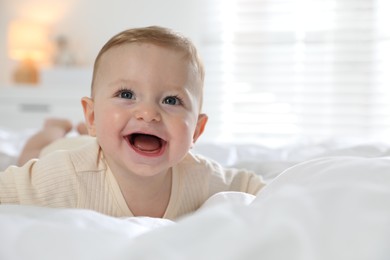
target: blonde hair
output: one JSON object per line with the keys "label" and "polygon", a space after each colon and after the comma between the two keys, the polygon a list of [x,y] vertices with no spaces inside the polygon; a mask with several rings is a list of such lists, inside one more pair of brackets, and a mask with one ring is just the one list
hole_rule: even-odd
{"label": "blonde hair", "polygon": [[196,70],[201,83],[201,88],[203,88],[204,80],[204,68],[195,46],[188,38],[170,29],[157,26],[149,26],[151,27],[134,28],[123,31],[115,35],[102,47],[95,60],[93,71],[91,90],[92,97],[94,93],[94,83],[96,79],[96,75],[101,57],[106,52],[113,47],[131,43],[151,43],[160,46],[174,49],[175,50],[181,51],[185,54],[185,58],[189,60]]}

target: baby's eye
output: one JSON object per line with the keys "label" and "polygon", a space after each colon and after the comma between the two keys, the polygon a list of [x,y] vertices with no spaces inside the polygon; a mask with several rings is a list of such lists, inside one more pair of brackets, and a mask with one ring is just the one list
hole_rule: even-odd
{"label": "baby's eye", "polygon": [[123,90],[118,93],[118,97],[125,99],[133,99],[134,97],[134,93],[131,91],[127,90]]}
{"label": "baby's eye", "polygon": [[173,105],[180,105],[182,104],[182,100],[179,97],[175,96],[168,96],[170,97],[166,97],[163,101],[164,104]]}

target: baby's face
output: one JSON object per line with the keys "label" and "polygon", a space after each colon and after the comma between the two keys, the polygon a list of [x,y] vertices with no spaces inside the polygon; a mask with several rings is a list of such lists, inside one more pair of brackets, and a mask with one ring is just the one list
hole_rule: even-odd
{"label": "baby's face", "polygon": [[183,53],[151,44],[126,44],[109,50],[101,57],[95,80],[93,100],[83,101],[87,123],[90,128],[90,134],[95,135],[103,150],[105,158],[114,174],[135,174],[141,176],[154,176],[160,173],[165,173],[168,169],[182,160],[194,142],[202,132],[207,120],[205,115],[199,114],[201,93],[200,82],[197,78],[193,66],[183,57]]}

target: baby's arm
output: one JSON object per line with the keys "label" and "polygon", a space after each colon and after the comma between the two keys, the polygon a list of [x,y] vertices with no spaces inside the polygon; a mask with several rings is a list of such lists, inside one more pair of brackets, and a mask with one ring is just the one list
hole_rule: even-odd
{"label": "baby's arm", "polygon": [[53,153],[41,159],[35,159],[29,161],[21,167],[13,166],[8,167],[5,171],[0,172],[0,204],[17,204],[56,207],[77,207],[77,181],[73,166],[66,151],[61,153]]}

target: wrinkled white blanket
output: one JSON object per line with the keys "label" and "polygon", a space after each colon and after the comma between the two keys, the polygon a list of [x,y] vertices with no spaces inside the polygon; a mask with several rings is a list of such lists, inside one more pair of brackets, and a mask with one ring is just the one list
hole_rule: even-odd
{"label": "wrinkled white blanket", "polygon": [[222,193],[213,197],[197,212],[174,223],[166,220],[149,218],[116,219],[86,210],[52,209],[4,205],[0,206],[0,259],[73,259],[94,259],[211,259],[215,260],[244,259],[270,259],[309,260],[318,259],[329,260],[390,259],[390,158],[335,157],[318,159],[299,164],[288,169],[261,191],[256,198],[240,193]]}

